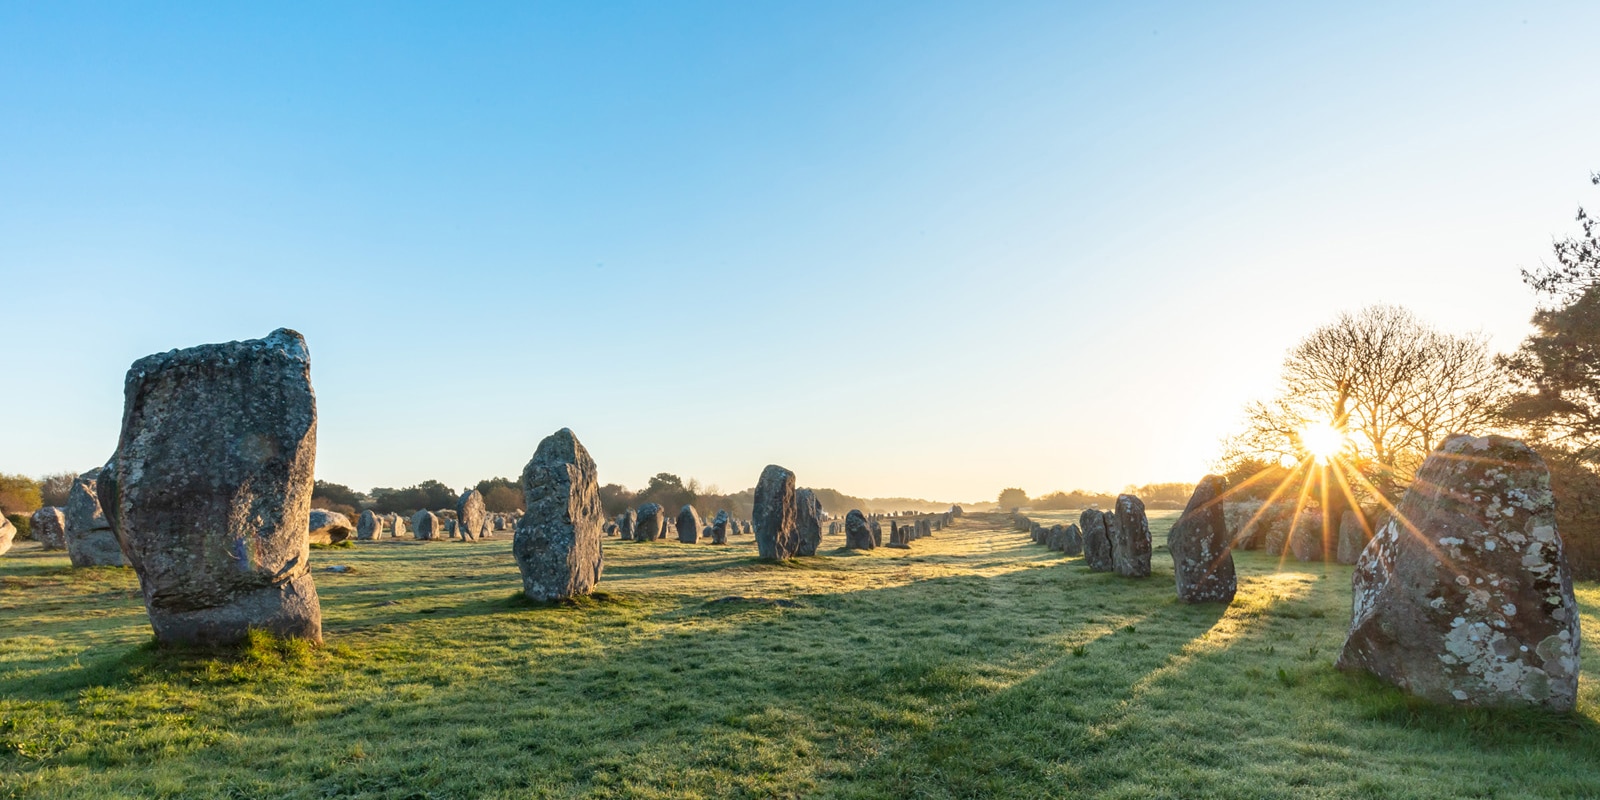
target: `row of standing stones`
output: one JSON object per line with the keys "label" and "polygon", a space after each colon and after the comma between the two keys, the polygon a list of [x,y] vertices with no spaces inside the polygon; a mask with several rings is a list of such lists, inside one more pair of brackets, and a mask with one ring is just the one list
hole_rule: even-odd
{"label": "row of standing stones", "polygon": [[[407,520],[366,510],[354,525],[341,513],[311,509],[317,418],[307,345],[298,332],[281,328],[263,339],[205,345],[148,356],[133,363],[126,376],[123,424],[112,458],[75,480],[65,509],[42,509],[33,519],[45,548],[66,548],[74,566],[132,566],[158,642],[225,645],[242,641],[252,629],[320,642],[322,636],[320,603],[308,565],[310,543],[402,536]],[[602,537],[612,525],[642,539],[664,536],[665,516],[654,503],[608,523],[602,514],[594,460],[571,431],[565,428],[542,440],[520,476],[525,512],[513,519],[487,513],[479,491],[463,493],[450,520],[423,509],[408,521],[414,538],[424,540],[449,536],[472,541],[514,525],[513,551],[527,597],[541,602],[591,593],[603,573]],[[737,530],[754,534],[763,560],[816,554],[825,513],[812,491],[795,487],[794,473],[775,465],[765,468],[756,491],[753,520],[740,523],[722,511],[704,530],[716,543]],[[847,548],[871,549],[882,542],[880,523],[855,510],[844,521]],[[676,521],[681,541],[691,541],[703,531],[697,512],[686,506]],[[0,518],[0,554],[10,548],[16,528]]]}
{"label": "row of standing stones", "polygon": [[[1337,661],[1339,669],[1368,672],[1422,698],[1439,703],[1478,706],[1535,706],[1563,712],[1575,709],[1580,668],[1580,620],[1562,540],[1557,530],[1548,469],[1539,455],[1522,442],[1500,436],[1447,438],[1424,462],[1410,488],[1354,560],[1351,624]],[[1226,483],[1220,476],[1205,477],[1167,536],[1178,596],[1183,602],[1232,602],[1238,585],[1231,552],[1238,539],[1225,514]],[[1018,526],[1031,530],[1034,540],[1074,556],[1080,546],[1090,569],[1135,577],[1149,576],[1149,533],[1138,498],[1122,494],[1114,512],[1084,511],[1078,526],[1044,528],[1018,517]]]}

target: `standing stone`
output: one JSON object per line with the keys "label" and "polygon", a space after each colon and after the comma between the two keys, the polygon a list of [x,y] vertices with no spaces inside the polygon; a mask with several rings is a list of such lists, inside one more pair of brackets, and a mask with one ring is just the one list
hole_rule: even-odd
{"label": "standing stone", "polygon": [[815,556],[819,547],[822,537],[821,520],[824,512],[819,501],[812,490],[803,488],[796,491],[796,527],[798,542],[795,554],[799,556]]}
{"label": "standing stone", "polygon": [[3,555],[12,548],[18,531],[12,522],[3,515],[0,515],[0,555]]}
{"label": "standing stone", "polygon": [[1063,551],[1065,530],[1064,526],[1057,524],[1050,527],[1045,536],[1045,543],[1048,549],[1054,551]]}
{"label": "standing stone", "polygon": [[852,509],[846,516],[844,524],[847,549],[871,550],[876,548],[876,542],[869,522],[860,510]]}
{"label": "standing stone", "polygon": [[879,547],[883,546],[883,538],[881,522],[878,518],[873,518],[870,522],[873,543],[875,547]]}
{"label": "standing stone", "polygon": [[399,514],[391,514],[391,538],[397,538],[403,536],[407,531],[406,522]]}
{"label": "standing stone", "polygon": [[355,527],[344,514],[322,509],[311,509],[308,515],[308,542],[313,543],[333,544],[347,540],[356,532]]}
{"label": "standing stone", "polygon": [[666,524],[663,507],[655,503],[646,503],[639,508],[637,514],[637,525],[634,538],[637,541],[652,541],[662,537],[662,532]]}
{"label": "standing stone", "polygon": [[458,529],[463,539],[469,541],[479,540],[488,536],[487,512],[482,493],[474,489],[470,489],[460,495],[456,506]]}
{"label": "standing stone", "polygon": [[420,510],[412,517],[411,524],[413,535],[416,540],[426,541],[439,539],[441,534],[439,517],[427,510]]}
{"label": "standing stone", "polygon": [[736,530],[736,524],[726,510],[719,510],[713,519],[711,536],[713,545],[727,545],[729,534]]}
{"label": "standing stone", "polygon": [[1143,503],[1140,499],[1130,494],[1118,495],[1116,506],[1116,523],[1107,530],[1112,539],[1113,567],[1118,574],[1127,577],[1148,577],[1151,572],[1151,560],[1152,542]]}
{"label": "standing stone", "polygon": [[60,550],[66,547],[65,530],[65,513],[60,507],[46,506],[35,511],[30,519],[31,537],[40,542],[44,550]]}
{"label": "standing stone", "polygon": [[741,531],[743,535],[751,535],[753,532],[753,523],[749,520],[743,520],[740,524]]}
{"label": "standing stone", "polygon": [[1226,480],[1213,474],[1201,479],[1180,518],[1169,531],[1167,540],[1168,548],[1174,563],[1177,596],[1180,601],[1188,603],[1218,602],[1231,603],[1237,591],[1237,579],[1232,555],[1223,499],[1226,487]]}
{"label": "standing stone", "polygon": [[1077,524],[1068,524],[1063,533],[1063,553],[1068,556],[1077,556],[1083,554],[1084,542],[1081,530]]}
{"label": "standing stone", "polygon": [[763,471],[754,492],[753,512],[755,532],[759,557],[766,560],[786,560],[795,556],[800,546],[800,534],[798,530],[798,511],[796,498],[795,477],[792,472],[778,465],[769,465]]}
{"label": "standing stone", "polygon": [[382,525],[380,519],[371,509],[365,509],[358,518],[356,529],[356,539],[367,541],[381,539]]}
{"label": "standing stone", "polygon": [[1313,506],[1302,509],[1291,529],[1287,544],[1287,552],[1302,562],[1321,561],[1325,560],[1324,527],[1324,520],[1322,508]]}
{"label": "standing stone", "polygon": [[1107,572],[1113,569],[1111,545],[1107,528],[1107,514],[1097,509],[1085,509],[1080,516],[1080,525],[1083,532],[1085,560],[1090,572]]}
{"label": "standing stone", "polygon": [[527,511],[516,527],[513,549],[522,576],[524,593],[535,602],[563,599],[592,592],[603,571],[601,526],[605,517],[600,503],[595,463],[570,429],[564,428],[542,440],[523,472],[521,482]]}
{"label": "standing stone", "polygon": [[618,514],[615,521],[618,529],[619,538],[626,541],[633,540],[636,526],[637,516],[635,511],[630,509]]}
{"label": "standing stone", "polygon": [[680,543],[692,544],[697,543],[703,525],[697,510],[691,505],[685,505],[680,510],[677,516],[675,526],[678,539]]}
{"label": "standing stone", "polygon": [[98,480],[99,498],[138,577],[157,640],[166,643],[229,644],[240,642],[253,630],[315,641],[321,641],[320,603],[309,569],[309,522],[316,448],[317,417],[305,341],[298,332],[280,328],[264,339],[207,345],[148,356],[130,366],[125,383],[125,408],[117,451]]}
{"label": "standing stone", "polygon": [[1579,677],[1580,623],[1562,538],[1557,531],[1548,469],[1540,456],[1522,442],[1500,436],[1450,438],[1425,460],[1394,514],[1362,553],[1353,572],[1353,611],[1350,631],[1337,663],[1341,669],[1367,671],[1413,694],[1435,702],[1477,706],[1540,706],[1563,713],[1575,707]]}
{"label": "standing stone", "polygon": [[71,486],[65,510],[66,546],[73,567],[123,566],[127,563],[120,543],[101,505],[98,489],[102,468],[96,468],[80,475]]}
{"label": "standing stone", "polygon": [[1352,565],[1356,563],[1360,554],[1372,537],[1373,527],[1368,523],[1366,514],[1359,508],[1351,507],[1345,511],[1340,526],[1336,554],[1337,561],[1342,564]]}

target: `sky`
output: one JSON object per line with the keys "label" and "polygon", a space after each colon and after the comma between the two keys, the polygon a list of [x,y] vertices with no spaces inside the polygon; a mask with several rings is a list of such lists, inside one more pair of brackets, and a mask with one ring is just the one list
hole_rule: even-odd
{"label": "sky", "polygon": [[730,491],[751,486],[769,462],[794,469],[800,483],[861,495],[990,500],[1007,485],[1040,492],[1196,479],[1210,469],[1248,401],[1272,395],[1284,352],[1317,326],[1373,302],[1399,303],[1446,331],[1485,331],[1499,351],[1514,349],[1537,302],[1518,272],[1541,264],[1581,203],[1599,207],[1600,89],[1591,32],[1600,27],[1600,2],[1299,3],[808,2],[152,3],[0,3],[0,370],[0,472],[81,472],[104,462],[116,445],[127,365],[150,353],[295,329],[307,336],[319,413],[317,477],[362,489],[518,475],[543,436],[570,426],[597,460],[600,480],[637,487],[662,470]]}

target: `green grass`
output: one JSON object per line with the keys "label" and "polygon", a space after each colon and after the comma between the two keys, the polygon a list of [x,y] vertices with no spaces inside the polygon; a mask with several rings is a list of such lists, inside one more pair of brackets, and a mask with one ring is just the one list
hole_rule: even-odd
{"label": "green grass", "polygon": [[[837,553],[842,536],[825,540],[826,556],[777,565],[758,563],[750,536],[729,547],[609,541],[601,593],[575,602],[543,605],[523,601],[507,537],[476,544],[383,542],[313,552],[328,644],[318,649],[261,636],[233,653],[154,648],[134,577],[126,569],[71,570],[65,558],[24,545],[0,561],[0,797],[1043,797],[1600,797],[1600,703],[1594,646],[1588,644],[1580,712],[1567,716],[1436,708],[1332,667],[1349,613],[1349,569],[1242,555],[1240,599],[1227,609],[1176,604],[1169,560],[1158,546],[1155,576],[1141,582],[1093,573],[1007,529],[1003,515],[975,515],[904,550]],[[1584,622],[1593,643],[1600,587],[1583,585]],[[1172,515],[1151,515],[1159,544]]]}

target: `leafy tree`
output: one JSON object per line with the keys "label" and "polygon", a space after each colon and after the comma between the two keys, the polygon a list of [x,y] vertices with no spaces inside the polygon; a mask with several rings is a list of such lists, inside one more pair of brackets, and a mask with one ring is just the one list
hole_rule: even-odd
{"label": "leafy tree", "polygon": [[71,487],[76,479],[77,475],[70,472],[48,474],[39,479],[42,505],[48,506],[63,507],[66,503]]}
{"label": "leafy tree", "polygon": [[524,502],[522,492],[518,489],[502,485],[495,485],[484,496],[485,507],[488,511],[496,513],[508,513],[522,510]]}
{"label": "leafy tree", "polygon": [[409,514],[423,509],[435,511],[453,509],[459,495],[449,487],[436,480],[428,480],[414,486],[401,489],[384,488],[380,487],[372,490],[373,500],[371,506],[375,512]]}
{"label": "leafy tree", "polygon": [[647,486],[635,498],[638,505],[653,502],[659,504],[673,514],[684,505],[694,505],[697,498],[698,483],[692,480],[687,486],[679,476],[668,473],[660,473],[650,478]]}
{"label": "leafy tree", "polygon": [[599,495],[603,510],[608,517],[614,517],[637,505],[635,494],[622,485],[613,483],[602,485],[599,490]]}
{"label": "leafy tree", "polygon": [[1029,500],[1025,491],[1019,488],[1005,488],[999,493],[997,503],[1003,509],[1009,509],[1022,507],[1028,505]]}
{"label": "leafy tree", "polygon": [[42,498],[39,483],[26,475],[0,473],[0,509],[9,514],[30,514],[42,506]]}
{"label": "leafy tree", "polygon": [[[358,508],[367,502],[368,498],[346,486],[320,480],[316,480],[314,484],[313,499],[313,507],[329,508],[328,505],[315,505],[319,499],[325,503],[350,508]],[[330,508],[329,510],[339,510]]]}
{"label": "leafy tree", "polygon": [[[1600,462],[1600,229],[1581,206],[1576,214],[1582,233],[1554,243],[1556,263],[1535,271],[1523,271],[1523,280],[1536,292],[1556,302],[1555,307],[1539,309],[1531,318],[1536,332],[1525,340],[1516,352],[1498,360],[1513,383],[1513,393],[1504,410],[1507,421],[1525,427],[1530,437],[1572,452],[1576,457],[1591,463]],[[1591,182],[1600,185],[1600,172],[1591,176]]]}

